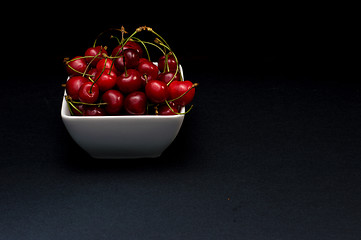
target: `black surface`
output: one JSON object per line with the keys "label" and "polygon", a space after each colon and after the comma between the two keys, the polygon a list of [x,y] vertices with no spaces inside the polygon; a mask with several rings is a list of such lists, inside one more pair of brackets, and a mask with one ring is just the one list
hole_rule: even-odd
{"label": "black surface", "polygon": [[[72,141],[61,121],[60,108],[63,91],[60,86],[65,80],[65,74],[61,61],[62,57],[82,54],[93,37],[103,29],[101,24],[81,34],[60,24],[45,34],[40,27],[33,31],[41,34],[27,45],[41,53],[32,56],[9,58],[26,63],[22,69],[10,66],[2,80],[0,140],[1,151],[0,172],[0,239],[258,239],[359,239],[361,235],[361,165],[360,161],[361,83],[345,77],[328,78],[342,71],[326,65],[336,59],[335,54],[323,55],[315,45],[322,40],[301,23],[291,30],[286,26],[256,25],[229,33],[232,38],[236,32],[244,34],[237,47],[214,34],[208,35],[214,28],[200,24],[187,27],[197,43],[187,42],[187,38],[161,24],[157,26],[168,35],[169,42],[181,56],[186,78],[200,84],[194,100],[195,107],[186,117],[178,137],[159,159],[131,160],[93,160]],[[58,37],[54,49],[45,36]],[[202,42],[196,39],[201,36],[209,36],[210,41]],[[231,31],[235,25],[224,25],[225,32]],[[10,50],[20,53],[25,47]],[[71,40],[63,36],[67,33],[73,36]],[[315,72],[316,68],[328,71]],[[39,55],[48,57],[44,61]]]}

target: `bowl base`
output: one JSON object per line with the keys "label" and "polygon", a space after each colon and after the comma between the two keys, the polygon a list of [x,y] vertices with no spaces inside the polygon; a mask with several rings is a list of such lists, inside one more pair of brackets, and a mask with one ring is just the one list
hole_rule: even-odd
{"label": "bowl base", "polygon": [[109,156],[99,155],[95,155],[89,154],[92,158],[99,159],[134,159],[151,158],[157,158],[161,156],[161,154],[149,155],[142,155],[126,156]]}

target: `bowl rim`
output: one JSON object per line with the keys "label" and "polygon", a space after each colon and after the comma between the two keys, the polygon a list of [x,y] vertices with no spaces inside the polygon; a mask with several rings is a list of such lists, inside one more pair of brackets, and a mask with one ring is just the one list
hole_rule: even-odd
{"label": "bowl rim", "polygon": [[[64,92],[61,110],[61,117],[64,119],[80,119],[78,120],[85,119],[92,119],[96,120],[105,119],[169,119],[180,118],[184,118],[185,114],[185,106],[182,107],[180,113],[184,113],[182,114],[170,115],[125,115],[105,116],[74,116],[70,115],[70,112],[68,108],[69,107],[65,99],[66,94],[66,90],[64,90]],[[180,63],[179,66],[179,71],[182,77],[184,80],[183,69]],[[152,63],[158,66],[158,62],[154,62]],[[67,80],[68,81],[70,77],[68,77]]]}

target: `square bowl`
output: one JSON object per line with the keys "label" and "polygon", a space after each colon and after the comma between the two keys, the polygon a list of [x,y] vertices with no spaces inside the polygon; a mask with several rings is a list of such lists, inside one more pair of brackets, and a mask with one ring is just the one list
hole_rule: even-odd
{"label": "square bowl", "polygon": [[[63,97],[61,112],[61,116],[64,124],[67,130],[76,143],[94,158],[109,159],[149,158],[154,158],[159,157],[162,153],[173,141],[176,137],[182,125],[184,119],[184,115],[168,115],[164,116],[148,115],[107,116],[71,116],[65,97]],[[180,72],[183,80],[183,71],[180,65]],[[185,113],[185,107],[182,107],[181,113]]]}

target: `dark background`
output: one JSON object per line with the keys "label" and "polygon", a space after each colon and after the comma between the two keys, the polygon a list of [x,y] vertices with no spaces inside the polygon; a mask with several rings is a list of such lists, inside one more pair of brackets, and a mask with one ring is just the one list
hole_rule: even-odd
{"label": "dark background", "polygon": [[[128,23],[120,17],[99,21],[70,11],[57,22],[59,16],[30,18],[4,29],[3,55],[9,60],[2,64],[1,122],[0,129],[0,239],[260,239],[359,239],[361,235],[361,200],[360,125],[361,85],[356,78],[349,77],[349,67],[345,48],[339,48],[333,23],[311,19],[307,14],[294,17],[275,14],[245,14],[246,9],[241,11],[238,21],[228,22],[214,14],[213,22],[199,15],[185,14],[186,21],[181,23]],[[195,107],[185,118],[181,131],[171,146],[157,159],[121,160],[94,160],[76,145],[67,133],[59,115],[63,90],[61,86],[67,78],[61,59],[83,54],[99,33],[110,27],[119,27],[123,24],[130,33],[138,26],[149,25],[165,38],[179,57],[184,70],[185,78],[199,83],[194,101]]]}

